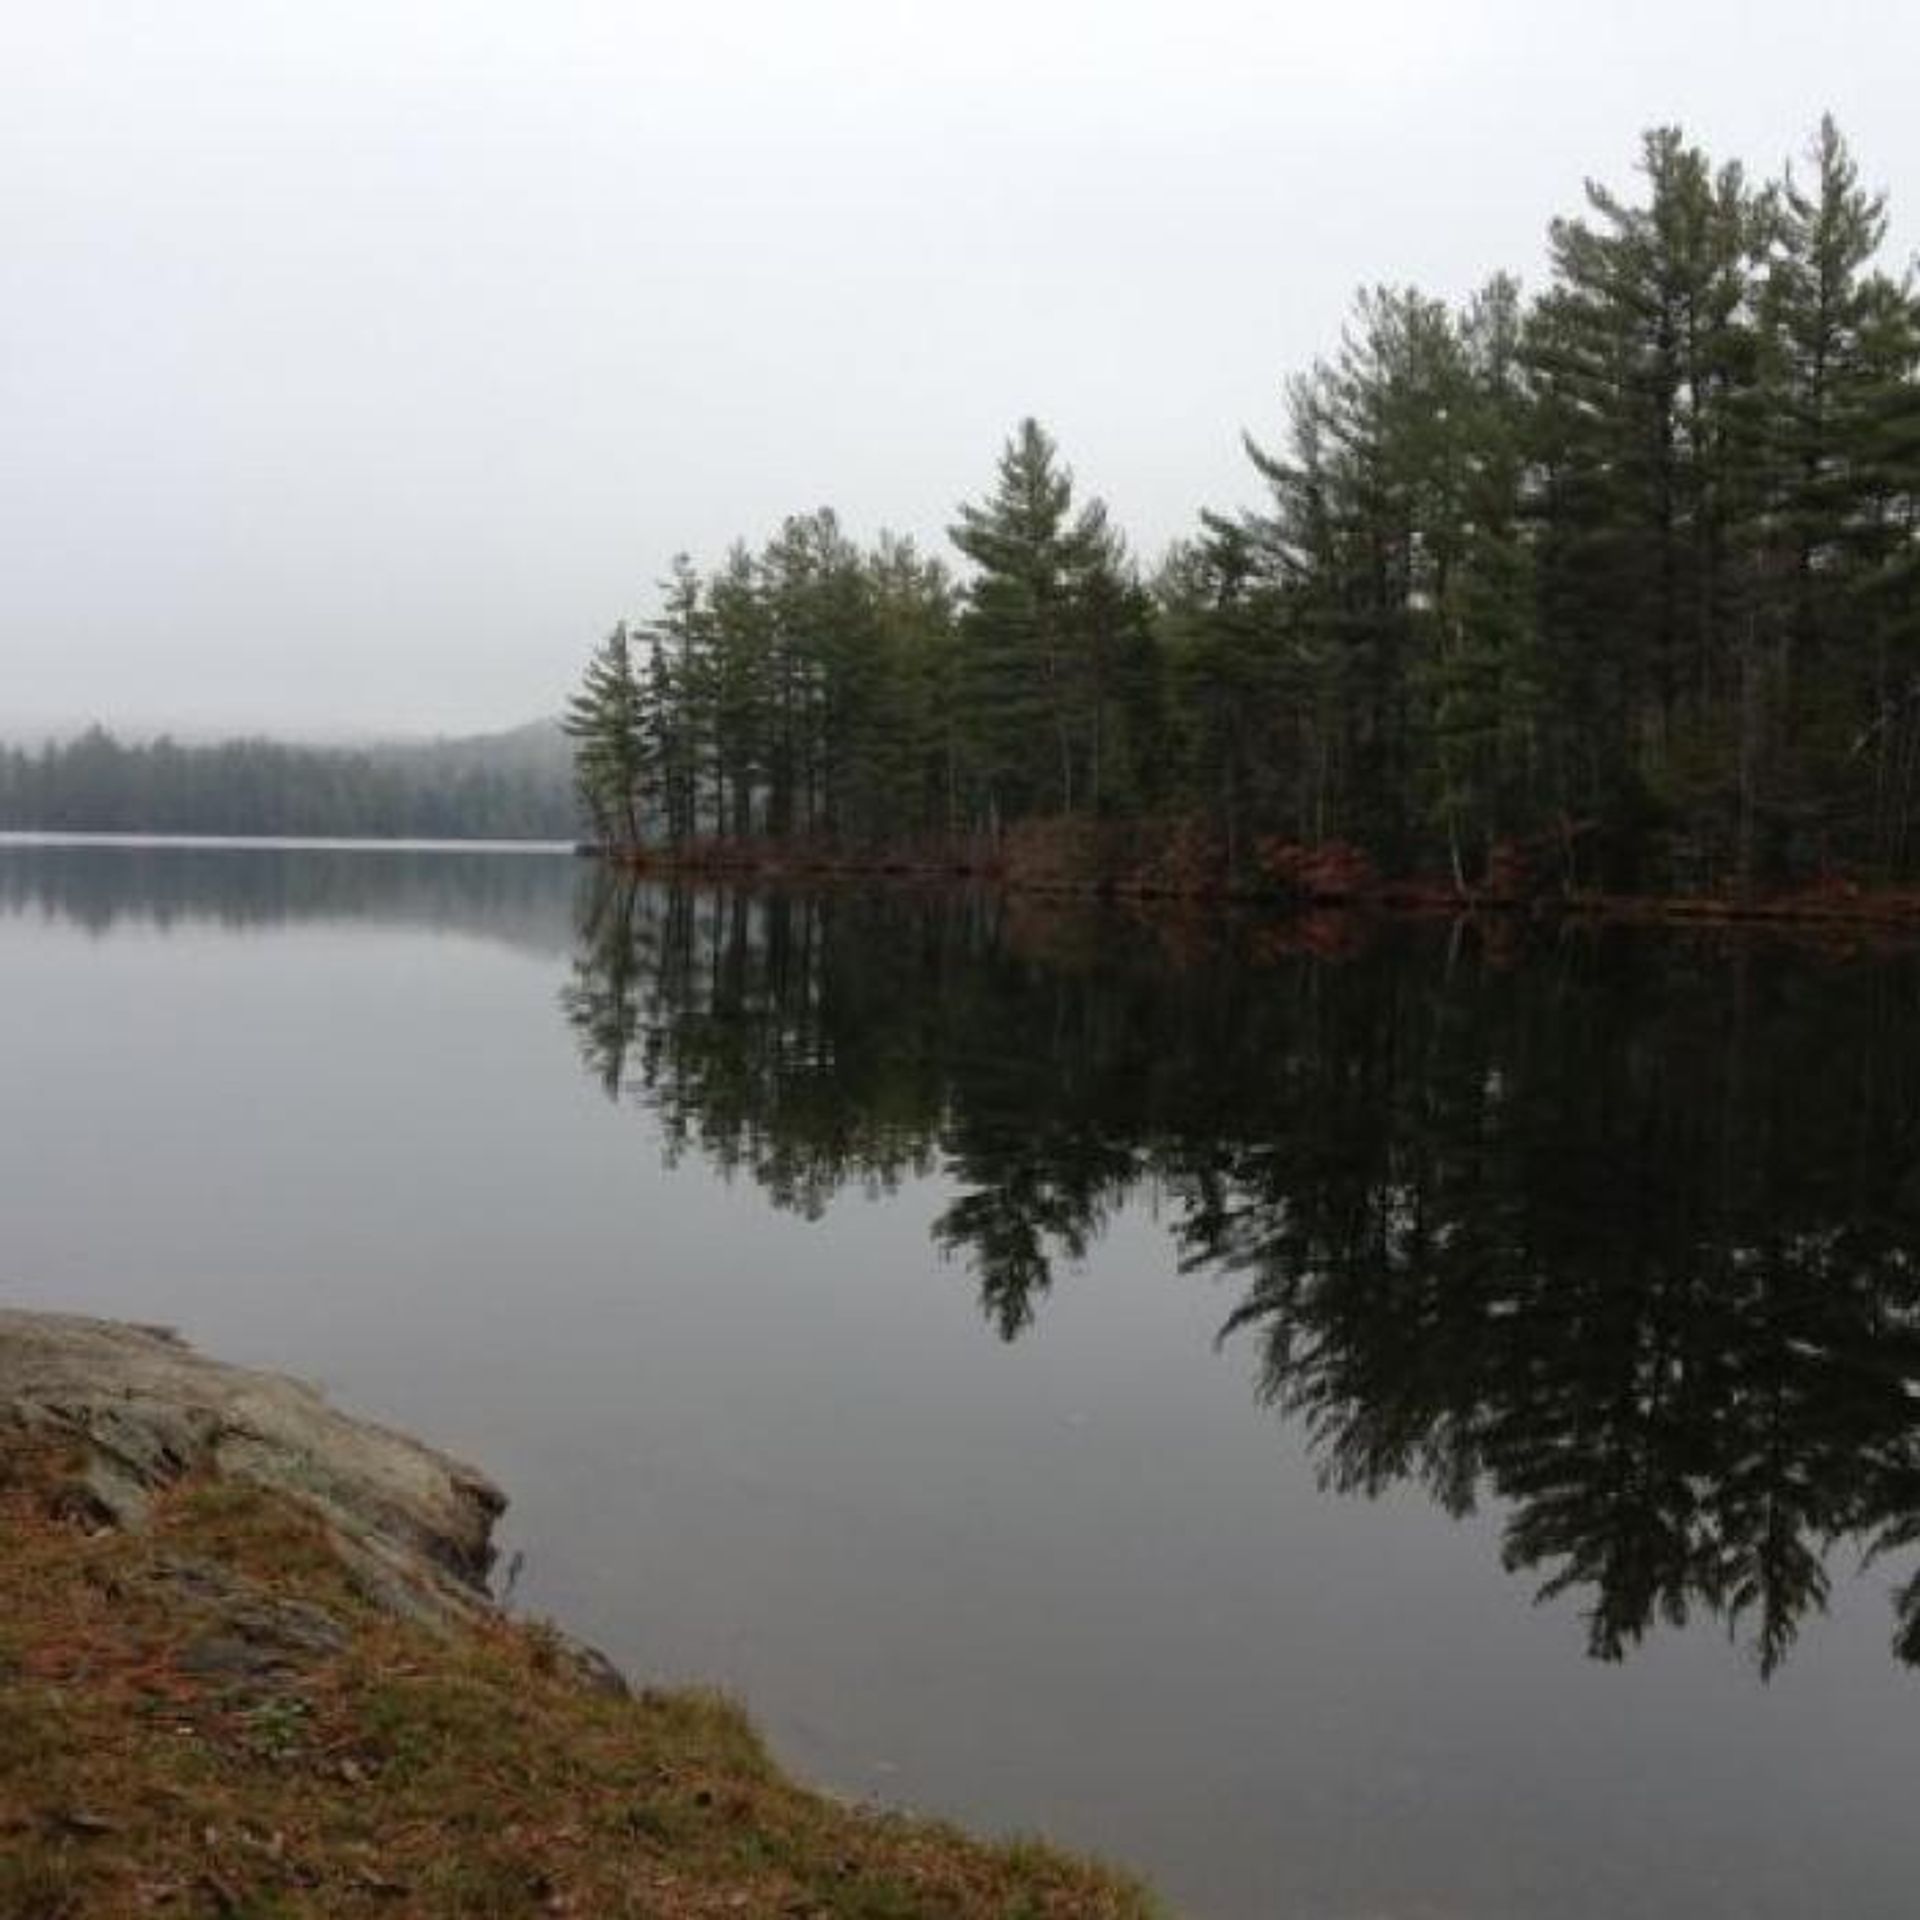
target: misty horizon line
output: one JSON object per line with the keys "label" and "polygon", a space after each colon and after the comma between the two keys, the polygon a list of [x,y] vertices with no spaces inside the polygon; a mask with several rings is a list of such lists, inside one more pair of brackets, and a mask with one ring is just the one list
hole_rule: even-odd
{"label": "misty horizon line", "polygon": [[212,747],[240,743],[265,742],[280,746],[342,751],[459,745],[503,738],[560,726],[558,701],[553,710],[502,721],[434,725],[404,724],[389,725],[344,721],[239,721],[179,718],[137,719],[90,714],[23,721],[0,717],[0,747],[29,751],[66,745],[97,729],[127,747],[148,746],[166,739],[184,747]]}

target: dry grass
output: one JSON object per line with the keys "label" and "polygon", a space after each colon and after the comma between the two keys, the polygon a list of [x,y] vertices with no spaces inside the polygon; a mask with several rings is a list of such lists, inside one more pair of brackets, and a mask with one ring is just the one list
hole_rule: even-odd
{"label": "dry grass", "polygon": [[703,1693],[651,1693],[626,1701],[583,1688],[552,1633],[496,1621],[447,1642],[383,1616],[355,1593],[318,1522],[287,1502],[235,1486],[186,1486],[163,1499],[146,1534],[90,1533],[65,1490],[73,1463],[49,1448],[0,1436],[0,1920],[119,1920],[129,1915],[288,1916],[747,1916],[749,1920],[890,1920],[989,1915],[1001,1920],[1142,1920],[1157,1909],[1133,1882],[1035,1845],[986,1846],[942,1825],[854,1810],[785,1780],[736,1706]]}

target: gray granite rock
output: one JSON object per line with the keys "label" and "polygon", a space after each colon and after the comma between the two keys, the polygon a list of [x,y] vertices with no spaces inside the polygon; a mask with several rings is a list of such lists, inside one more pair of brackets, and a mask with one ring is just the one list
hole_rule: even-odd
{"label": "gray granite rock", "polygon": [[485,1476],[399,1432],[343,1414],[302,1381],[209,1361],[163,1330],[69,1316],[0,1309],[0,1424],[70,1436],[83,1450],[86,1470],[73,1499],[98,1524],[139,1528],[153,1493],[195,1469],[274,1488],[311,1506],[332,1528],[351,1576],[377,1602],[425,1624],[473,1616],[485,1609],[492,1528],[506,1501]]}

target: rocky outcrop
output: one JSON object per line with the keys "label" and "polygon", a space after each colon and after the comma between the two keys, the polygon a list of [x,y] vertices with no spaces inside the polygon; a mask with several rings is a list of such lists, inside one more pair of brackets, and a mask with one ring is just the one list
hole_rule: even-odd
{"label": "rocky outcrop", "polygon": [[383,1607],[432,1627],[484,1612],[493,1525],[506,1503],[500,1491],[479,1473],[398,1432],[339,1412],[314,1388],[292,1378],[231,1367],[200,1356],[170,1332],[79,1317],[0,1309],[0,1428],[59,1434],[76,1442],[85,1463],[72,1495],[102,1523],[138,1528],[156,1491],[197,1471],[272,1488],[303,1502],[325,1521],[356,1584]]}

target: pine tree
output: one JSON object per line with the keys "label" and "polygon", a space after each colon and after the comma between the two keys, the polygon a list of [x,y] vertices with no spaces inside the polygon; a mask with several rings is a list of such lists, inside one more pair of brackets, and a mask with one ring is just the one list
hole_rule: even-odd
{"label": "pine tree", "polygon": [[1431,820],[1443,833],[1456,885],[1468,885],[1470,869],[1483,869],[1498,837],[1524,827],[1535,801],[1539,688],[1534,643],[1532,559],[1521,525],[1529,396],[1519,359],[1523,309],[1517,282],[1502,275],[1482,290],[1454,320],[1454,345],[1445,362],[1447,453],[1436,552],[1444,561],[1432,583],[1431,645],[1422,670],[1430,774],[1426,789]]}
{"label": "pine tree", "polygon": [[955,595],[947,569],[939,560],[922,555],[912,540],[883,532],[866,561],[866,587],[881,679],[876,699],[870,703],[861,759],[868,833],[954,831],[959,775],[952,709]]}
{"label": "pine tree", "polygon": [[963,505],[949,537],[976,569],[965,590],[960,696],[980,787],[979,802],[990,832],[1022,811],[1052,810],[1071,815],[1081,798],[1093,718],[1089,686],[1089,630],[1076,617],[1075,599],[1089,573],[1113,561],[1113,541],[1102,502],[1094,501],[1073,512],[1073,478],[1046,432],[1030,417],[1022,421],[1001,453],[994,490],[982,503]]}
{"label": "pine tree", "polygon": [[1228,875],[1238,872],[1254,821],[1274,822],[1280,813],[1289,731],[1297,731],[1306,715],[1284,673],[1289,636],[1281,595],[1260,553],[1257,523],[1209,512],[1196,539],[1177,545],[1167,556],[1153,583],[1165,644],[1182,798],[1199,807],[1219,835]]}
{"label": "pine tree", "polygon": [[580,687],[569,701],[561,725],[575,742],[576,777],[580,793],[597,835],[604,841],[620,834],[629,846],[642,841],[643,808],[650,776],[648,707],[640,676],[636,670],[625,623],[616,626],[589,661]]}
{"label": "pine tree", "polygon": [[648,672],[648,745],[657,776],[667,838],[676,847],[694,838],[699,829],[699,804],[713,754],[715,689],[710,647],[711,623],[705,602],[704,583],[687,554],[674,555],[668,580],[662,583],[662,610],[645,630],[652,649]]}
{"label": "pine tree", "polygon": [[1899,499],[1912,497],[1918,465],[1900,452],[1902,415],[1910,403],[1918,336],[1911,287],[1871,270],[1888,227],[1884,197],[1868,192],[1831,116],[1823,119],[1808,156],[1811,176],[1805,183],[1789,167],[1778,194],[1776,242],[1765,298],[1770,346],[1768,412],[1776,474],[1773,565],[1782,592],[1771,671],[1780,736],[1775,746],[1784,831],[1801,843],[1792,850],[1825,863],[1837,847],[1854,846],[1878,863],[1899,853],[1892,818],[1904,812],[1905,735],[1904,650],[1885,617],[1890,603],[1872,590],[1902,548]]}
{"label": "pine tree", "polygon": [[1273,662],[1287,699],[1304,722],[1289,750],[1296,833],[1318,839],[1329,821],[1398,861],[1421,854],[1437,829],[1461,883],[1497,827],[1508,751],[1502,716],[1520,685],[1515,675],[1527,627],[1521,542],[1516,523],[1524,397],[1516,368],[1518,289],[1499,280],[1461,314],[1410,289],[1379,289],[1361,295],[1338,357],[1289,387],[1289,431],[1284,453],[1248,448],[1272,495],[1269,513],[1245,522],[1232,546],[1215,545],[1222,558],[1267,574]]}
{"label": "pine tree", "polygon": [[762,589],[771,624],[768,830],[776,839],[816,833],[823,824],[823,793],[826,771],[823,747],[827,700],[827,657],[832,648],[835,618],[843,609],[846,573],[857,566],[857,557],[830,508],[789,517],[761,556]]}
{"label": "pine tree", "polygon": [[1529,356],[1541,391],[1535,449],[1541,472],[1543,619],[1558,681],[1564,783],[1570,805],[1630,818],[1656,807],[1677,827],[1675,878],[1709,880],[1733,860],[1751,817],[1751,772],[1756,520],[1764,499],[1755,272],[1771,233],[1770,197],[1752,193],[1737,165],[1716,170],[1675,128],[1650,132],[1642,145],[1648,200],[1631,206],[1596,184],[1587,190],[1594,221],[1557,221],[1551,231],[1554,280],[1530,327]]}
{"label": "pine tree", "polygon": [[772,620],[757,561],[743,542],[735,542],[722,566],[706,583],[706,599],[711,621],[714,662],[714,702],[716,810],[725,817],[722,830],[743,841],[756,830],[756,802],[770,774]]}

